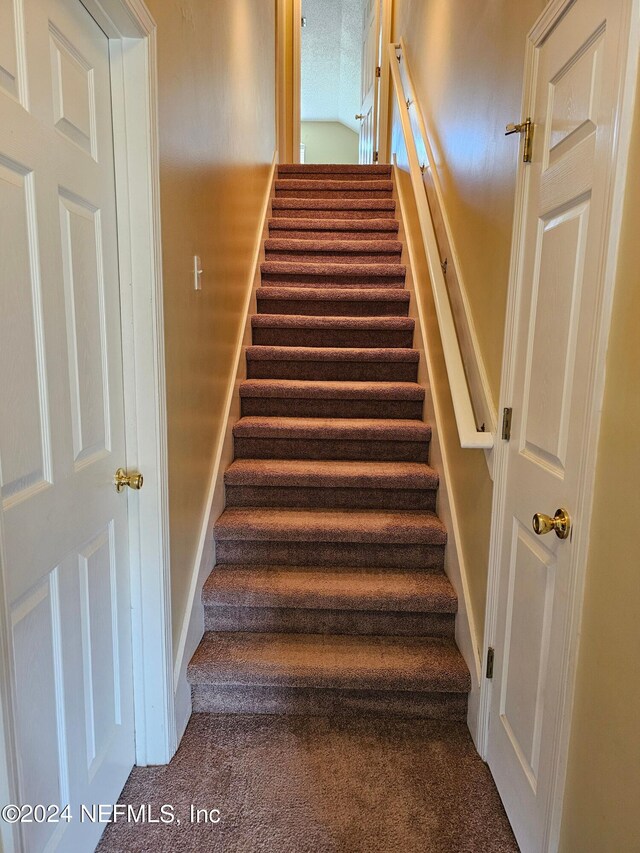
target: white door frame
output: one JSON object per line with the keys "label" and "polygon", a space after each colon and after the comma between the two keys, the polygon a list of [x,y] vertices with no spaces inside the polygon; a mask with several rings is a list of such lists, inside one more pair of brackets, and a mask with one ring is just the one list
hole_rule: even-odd
{"label": "white door frame", "polygon": [[[176,748],[170,591],[166,389],[165,376],[157,112],[156,25],[142,0],[79,0],[109,37],[116,182],[127,459],[125,464],[144,473],[144,490],[128,501],[129,525],[136,761],[139,765],[168,763]],[[17,783],[15,744],[9,688],[10,646],[4,584],[0,582],[0,611],[5,627],[0,632],[0,673],[2,700],[0,727],[0,794],[5,802],[16,802]],[[15,849],[15,838],[6,823],[0,830],[5,850]],[[2,545],[0,529],[0,571],[2,578]]]}
{"label": "white door frame", "polygon": [[[390,84],[388,63],[386,59],[386,46],[391,41],[392,19],[391,0],[381,0],[381,13],[379,17],[379,31],[383,35],[378,41],[380,52],[381,79],[378,88],[379,109],[377,126],[379,163],[389,163],[389,143],[388,136],[390,105],[389,100]],[[300,163],[301,101],[301,34],[302,0],[291,0],[292,6],[292,117],[292,163]],[[286,68],[286,45],[278,39],[278,64],[280,68]],[[280,95],[286,104],[285,92],[281,92]],[[279,10],[283,7],[279,5]]]}
{"label": "white door frame", "polygon": [[[575,553],[569,596],[569,622],[566,629],[562,683],[563,688],[556,728],[554,759],[554,776],[548,822],[545,832],[545,849],[551,851],[558,847],[577,667],[579,637],[589,540],[602,402],[604,394],[606,355],[615,284],[619,242],[638,72],[638,52],[640,44],[640,0],[622,0],[631,10],[625,73],[619,100],[618,124],[615,132],[611,188],[608,200],[610,229],[606,236],[605,267],[603,272],[598,321],[597,345],[593,360],[594,370],[588,405],[589,437],[581,479],[581,504],[574,513]],[[514,380],[515,333],[519,300],[519,282],[522,257],[520,241],[526,189],[526,166],[520,162],[517,179],[499,410],[510,405]],[[506,501],[506,470],[508,444],[500,440],[495,447],[494,484],[485,634],[482,660],[486,661],[489,647],[493,647],[497,631],[501,541]],[[529,33],[526,45],[522,114],[525,118],[531,111],[535,78],[535,49],[575,0],[551,0]],[[482,677],[477,742],[481,757],[486,758],[492,681]]]}
{"label": "white door frame", "polygon": [[391,110],[390,91],[390,69],[387,52],[392,39],[392,0],[381,0],[379,27],[381,36],[379,58],[381,70],[381,75],[378,88],[378,125],[377,130],[378,138],[377,142],[379,159],[380,164],[390,163],[390,143],[389,134]]}
{"label": "white door frame", "polygon": [[302,0],[292,0],[292,111],[292,119],[293,123],[292,130],[292,162],[296,164],[300,163],[301,125],[301,35],[302,7]]}

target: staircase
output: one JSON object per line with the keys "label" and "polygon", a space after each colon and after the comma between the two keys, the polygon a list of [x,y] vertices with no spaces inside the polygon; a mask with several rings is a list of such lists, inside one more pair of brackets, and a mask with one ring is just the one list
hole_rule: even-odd
{"label": "staircase", "polygon": [[435,513],[438,475],[428,464],[431,429],[423,420],[424,389],[417,383],[419,353],[413,349],[414,322],[408,315],[410,295],[406,290],[390,166],[280,166],[257,298],[258,313],[252,317],[252,346],[247,349],[247,379],[240,386],[241,418],[234,427],[235,460],[225,474],[226,508],[215,525],[216,565],[204,586],[205,634],[188,668],[195,712],[328,714],[348,710],[463,720],[466,714],[469,673],[453,639],[457,597],[443,570],[446,530]]}

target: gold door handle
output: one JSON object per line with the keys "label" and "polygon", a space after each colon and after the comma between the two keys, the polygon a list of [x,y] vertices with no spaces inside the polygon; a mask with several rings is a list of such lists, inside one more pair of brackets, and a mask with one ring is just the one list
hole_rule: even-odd
{"label": "gold door handle", "polygon": [[523,162],[527,163],[531,162],[533,128],[533,124],[530,118],[527,118],[523,123],[510,123],[506,125],[505,132],[505,136],[517,133],[524,135],[524,139]]}
{"label": "gold door handle", "polygon": [[559,539],[565,539],[569,536],[571,525],[571,520],[568,512],[564,509],[560,507],[556,512],[553,518],[543,513],[536,513],[533,517],[532,523],[534,531],[537,535],[545,535],[553,530]]}
{"label": "gold door handle", "polygon": [[117,492],[120,492],[127,486],[135,490],[139,490],[143,487],[143,474],[136,472],[128,475],[123,468],[119,468],[116,472],[114,478],[114,482]]}
{"label": "gold door handle", "polygon": [[366,114],[356,114],[355,117],[356,120],[362,120],[366,118]]}

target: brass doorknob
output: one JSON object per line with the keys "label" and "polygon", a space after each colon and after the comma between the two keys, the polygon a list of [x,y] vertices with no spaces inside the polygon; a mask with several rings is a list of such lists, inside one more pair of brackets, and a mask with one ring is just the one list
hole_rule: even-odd
{"label": "brass doorknob", "polygon": [[545,535],[553,530],[559,539],[565,539],[569,536],[571,524],[571,520],[568,512],[564,509],[560,507],[556,512],[553,518],[543,513],[536,513],[533,517],[532,523],[534,531],[537,535]]}
{"label": "brass doorknob", "polygon": [[366,114],[356,114],[355,117],[356,120],[363,120],[365,117],[366,119]]}
{"label": "brass doorknob", "polygon": [[128,475],[123,468],[119,468],[114,475],[114,483],[117,491],[120,492],[127,486],[135,490],[140,490],[143,485],[143,474],[136,472]]}

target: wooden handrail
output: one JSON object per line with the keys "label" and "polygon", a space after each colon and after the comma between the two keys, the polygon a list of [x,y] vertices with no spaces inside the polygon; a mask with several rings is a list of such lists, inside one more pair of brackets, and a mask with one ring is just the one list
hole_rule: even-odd
{"label": "wooden handrail", "polygon": [[[441,264],[435,230],[427,196],[409,113],[413,105],[412,101],[406,97],[400,72],[398,59],[399,45],[388,44],[388,58],[408,160],[410,177],[416,204],[421,233],[425,250],[430,279],[458,432],[461,447],[489,450],[494,446],[494,436],[490,432],[478,430],[448,293]],[[428,166],[434,172],[433,155],[418,111],[417,117]]]}

